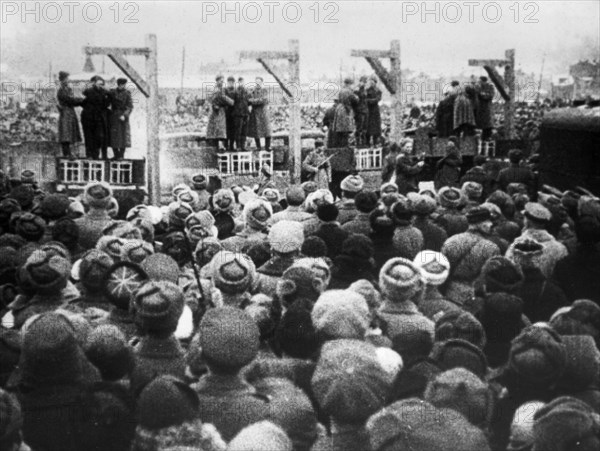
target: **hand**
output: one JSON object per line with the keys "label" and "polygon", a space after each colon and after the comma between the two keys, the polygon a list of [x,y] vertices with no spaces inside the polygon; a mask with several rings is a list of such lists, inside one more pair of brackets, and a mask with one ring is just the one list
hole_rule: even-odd
{"label": "hand", "polygon": [[419,161],[417,164],[418,167],[423,167],[425,164],[425,162],[423,161]]}
{"label": "hand", "polygon": [[123,122],[125,121],[125,116],[123,115],[121,115],[119,119]]}
{"label": "hand", "polygon": [[318,169],[328,169],[329,167],[329,162],[325,162],[321,164],[318,167]]}

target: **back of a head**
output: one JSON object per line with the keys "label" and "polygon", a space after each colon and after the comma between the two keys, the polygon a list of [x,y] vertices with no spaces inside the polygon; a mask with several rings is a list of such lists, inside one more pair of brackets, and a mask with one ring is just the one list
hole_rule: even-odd
{"label": "back of a head", "polygon": [[305,195],[304,191],[301,186],[294,185],[288,188],[286,192],[286,198],[288,205],[293,206],[301,206],[305,199]]}

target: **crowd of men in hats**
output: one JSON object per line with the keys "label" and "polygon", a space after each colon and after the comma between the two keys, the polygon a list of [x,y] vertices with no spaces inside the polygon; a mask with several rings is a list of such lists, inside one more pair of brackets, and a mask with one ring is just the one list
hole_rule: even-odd
{"label": "crowd of men in hats", "polygon": [[67,72],[61,71],[58,76],[60,85],[57,94],[57,103],[59,114],[57,139],[61,144],[64,157],[72,158],[76,156],[73,150],[73,146],[81,142],[81,134],[75,107],[81,107],[81,125],[83,129],[86,158],[95,159],[108,159],[108,147],[112,147],[113,159],[119,160],[124,158],[126,148],[131,147],[131,137],[129,117],[133,109],[132,93],[126,88],[127,78],[118,78],[116,87],[109,90],[105,89],[105,82],[103,78],[97,75],[91,78],[90,85],[83,90],[83,97],[77,96],[69,82],[69,76]]}
{"label": "crowd of men in hats", "polygon": [[173,188],[170,204],[159,207],[115,199],[112,187],[103,182],[90,183],[76,198],[42,192],[32,171],[24,171],[20,180],[0,183],[0,449],[13,451],[128,450],[143,451],[324,451],[507,451],[597,451],[600,447],[600,198],[584,189],[564,191],[538,184],[516,150],[509,166],[494,175],[484,157],[458,182],[448,170],[434,190],[418,191],[402,153],[388,181],[370,190],[358,174],[343,179],[340,199],[314,181],[288,187],[284,194],[268,186],[259,195],[243,186],[210,191],[206,177],[200,174]]}

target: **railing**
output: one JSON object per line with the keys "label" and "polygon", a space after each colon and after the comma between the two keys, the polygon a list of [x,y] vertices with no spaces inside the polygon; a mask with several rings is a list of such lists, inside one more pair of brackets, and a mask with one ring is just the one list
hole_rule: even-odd
{"label": "railing", "polygon": [[494,141],[486,141],[478,140],[478,144],[477,151],[478,154],[490,157],[495,157],[496,153],[496,142]]}
{"label": "railing", "polygon": [[59,182],[66,185],[84,185],[90,182],[97,181],[104,181],[114,186],[130,186],[132,185],[141,186],[145,184],[145,179],[144,175],[145,167],[145,160],[127,160],[113,161],[82,159],[77,159],[57,158],[56,174]]}
{"label": "railing", "polygon": [[357,149],[355,154],[356,160],[356,169],[358,170],[381,169],[383,165],[383,161],[382,148],[367,148],[363,149]]}
{"label": "railing", "polygon": [[259,172],[263,166],[267,166],[272,173],[273,169],[273,151],[260,151],[258,152],[233,152],[217,153],[219,173],[226,175],[241,174],[250,174]]}

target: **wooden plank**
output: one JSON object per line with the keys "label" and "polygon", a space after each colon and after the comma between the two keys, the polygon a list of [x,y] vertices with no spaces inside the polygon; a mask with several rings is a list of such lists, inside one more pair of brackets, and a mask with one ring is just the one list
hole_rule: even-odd
{"label": "wooden plank", "polygon": [[497,67],[504,66],[509,63],[508,62],[507,60],[495,59],[472,59],[468,60],[468,65],[471,66],[486,66]]}
{"label": "wooden plank", "polygon": [[275,72],[263,59],[259,58],[257,60],[264,68],[277,82],[288,97],[292,98],[293,96],[285,84],[281,79]]}
{"label": "wooden plank", "polygon": [[295,57],[291,52],[287,51],[240,51],[240,59],[284,59],[291,60]]}
{"label": "wooden plank", "polygon": [[146,82],[128,62],[122,55],[118,54],[108,54],[108,56],[131,80],[138,89],[147,97],[149,97],[149,88]]}
{"label": "wooden plank", "polygon": [[351,49],[351,56],[354,57],[386,58],[390,58],[392,56],[390,51],[384,50],[369,50]]}
{"label": "wooden plank", "polygon": [[[290,149],[293,156],[292,178],[292,183],[300,183],[302,158],[301,153],[301,98],[292,98],[290,104],[290,121],[289,138]],[[298,88],[300,85],[300,79],[299,42],[296,38],[288,41],[289,48],[289,52],[295,56],[289,62],[289,77],[290,83],[295,84]]]}
{"label": "wooden plank", "polygon": [[88,55],[105,55],[112,54],[133,55],[137,55],[146,56],[150,53],[150,49],[146,47],[104,47],[84,46],[83,49],[84,53]]}
{"label": "wooden plank", "polygon": [[490,79],[502,97],[504,101],[508,101],[510,98],[509,94],[506,91],[506,84],[503,77],[499,74],[495,68],[488,66],[484,66],[484,68],[488,74]]}
{"label": "wooden plank", "polygon": [[146,103],[147,113],[146,123],[147,127],[147,139],[148,183],[149,199],[151,204],[160,206],[161,202],[160,177],[160,159],[159,124],[159,105],[157,51],[157,39],[155,34],[150,34],[146,36],[146,44],[150,51],[146,60],[146,73],[149,97]]}
{"label": "wooden plank", "polygon": [[504,107],[505,123],[504,123],[506,138],[511,139],[516,139],[516,134],[514,121],[515,109],[515,104],[514,106],[516,88],[515,65],[515,49],[510,49],[505,51],[505,56],[507,60],[507,64],[505,65],[504,78],[508,91],[509,98],[505,103]]}
{"label": "wooden plank", "polygon": [[366,57],[366,61],[367,61],[388,91],[393,95],[396,91],[390,74],[378,58],[374,57]]}
{"label": "wooden plank", "polygon": [[399,143],[403,136],[402,127],[403,111],[401,93],[402,89],[401,80],[400,40],[392,40],[390,48],[390,60],[391,64],[390,77],[390,81],[393,87],[392,98],[392,120],[390,134],[393,142]]}

